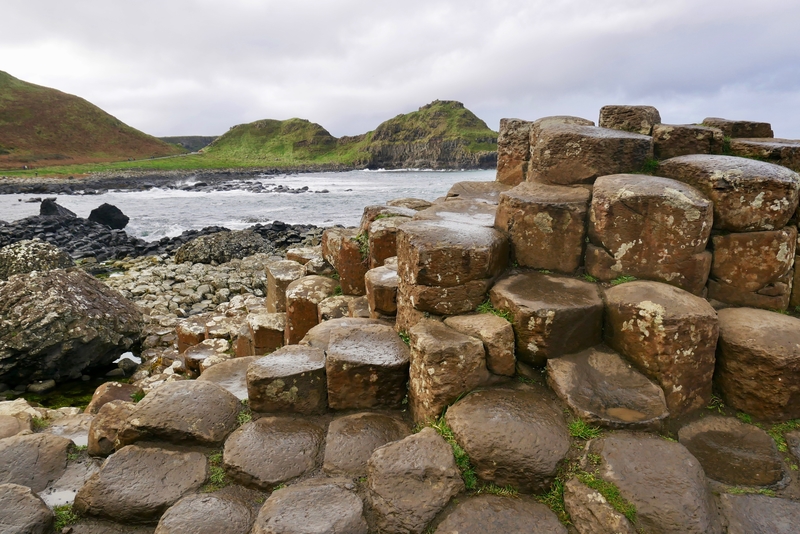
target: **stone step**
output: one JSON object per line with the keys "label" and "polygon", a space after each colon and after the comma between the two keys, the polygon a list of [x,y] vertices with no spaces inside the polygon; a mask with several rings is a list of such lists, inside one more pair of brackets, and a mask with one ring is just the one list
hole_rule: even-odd
{"label": "stone step", "polygon": [[601,108],[598,125],[603,128],[609,128],[646,135],[650,135],[654,126],[662,122],[659,111],[654,106],[638,105],[606,105]]}
{"label": "stone step", "polygon": [[250,408],[255,412],[270,413],[285,413],[316,414],[325,412],[327,408],[327,385],[325,373],[325,354],[323,350],[306,345],[294,345],[281,348],[269,355],[257,359],[248,365],[247,376],[247,388]]}
{"label": "stone step", "polygon": [[654,149],[654,158],[659,159],[664,159],[693,154],[722,154],[724,146],[724,134],[720,129],[699,125],[688,124],[684,125],[658,124],[653,126],[652,133]]}
{"label": "stone step", "polygon": [[306,275],[306,269],[304,265],[296,261],[287,259],[268,263],[266,267],[267,283],[267,295],[266,308],[268,313],[283,313],[286,309],[286,291],[289,285],[296,280]]}
{"label": "stone step", "polygon": [[712,117],[708,117],[703,120],[702,125],[720,129],[726,137],[733,138],[770,138],[774,137],[773,131],[770,124],[765,122],[734,120]]}
{"label": "stone step", "polygon": [[472,225],[483,226],[489,228],[493,227],[496,215],[497,205],[484,202],[480,202],[472,200],[463,200],[456,199],[443,202],[436,202],[429,207],[418,212],[413,218],[414,220],[443,221],[464,225]]}
{"label": "stone step", "polygon": [[330,278],[315,275],[311,275],[296,280],[287,287],[286,296],[286,324],[284,340],[285,345],[297,344],[303,338],[310,329],[319,323],[318,304],[326,298],[334,295],[337,282]]}
{"label": "stone step", "polygon": [[499,203],[500,195],[512,187],[498,181],[482,182],[465,181],[453,184],[446,194],[445,201],[448,202],[455,200],[464,200],[487,203],[495,205]]}
{"label": "stone step", "polygon": [[789,168],[795,171],[800,171],[800,140],[777,139],[739,138],[730,140],[730,150],[732,155],[763,160]]}

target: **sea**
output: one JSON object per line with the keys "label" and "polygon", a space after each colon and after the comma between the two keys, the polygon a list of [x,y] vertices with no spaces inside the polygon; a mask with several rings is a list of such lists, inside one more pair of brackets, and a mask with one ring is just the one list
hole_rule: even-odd
{"label": "sea", "polygon": [[[358,226],[364,206],[384,203],[394,198],[411,197],[432,201],[445,195],[453,184],[464,181],[491,181],[495,179],[495,170],[458,171],[405,170],[358,170],[354,171],[288,174],[282,175],[259,175],[245,181],[258,181],[269,187],[282,185],[289,189],[309,188],[305,193],[255,193],[247,191],[246,183],[239,189],[206,192],[155,188],[145,191],[110,190],[99,195],[57,195],[57,203],[85,218],[93,209],[104,203],[115,205],[130,218],[126,232],[149,241],[176,236],[187,230],[217,225],[232,229],[243,229],[258,223],[265,224],[276,220],[292,224],[313,224],[319,226]],[[34,197],[46,197],[51,195],[12,194],[0,196],[0,219],[8,222],[39,214],[39,203],[28,201]],[[189,177],[181,185],[192,185],[198,179]]]}

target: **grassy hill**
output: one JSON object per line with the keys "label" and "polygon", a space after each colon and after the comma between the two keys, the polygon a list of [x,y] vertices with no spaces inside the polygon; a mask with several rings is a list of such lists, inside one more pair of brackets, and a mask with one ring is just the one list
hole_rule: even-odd
{"label": "grassy hill", "polygon": [[174,155],[183,152],[181,148],[171,145],[128,126],[85,100],[56,90],[24,82],[0,70],[0,168],[20,168],[25,165],[39,167],[50,165],[116,161]]}
{"label": "grassy hill", "polygon": [[158,139],[170,144],[176,145],[190,152],[198,151],[208,145],[216,139],[216,136],[172,136],[168,137],[159,137]]}

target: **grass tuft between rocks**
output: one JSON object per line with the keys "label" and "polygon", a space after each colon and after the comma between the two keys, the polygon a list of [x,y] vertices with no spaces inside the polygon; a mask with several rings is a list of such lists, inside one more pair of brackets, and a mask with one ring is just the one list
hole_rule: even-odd
{"label": "grass tuft between rocks", "polygon": [[494,307],[490,300],[487,300],[481,304],[477,307],[475,311],[482,314],[491,314],[502,318],[513,324],[513,315],[510,311],[506,310],[501,310]]}
{"label": "grass tuft between rocks", "polygon": [[355,237],[351,239],[358,244],[362,260],[366,261],[369,256],[369,242],[368,233],[364,232],[359,234]]}
{"label": "grass tuft between rocks", "polygon": [[67,455],[68,461],[75,461],[79,459],[84,452],[88,450],[88,445],[83,445],[77,446],[79,445],[70,445]]}
{"label": "grass tuft between rocks", "polygon": [[771,489],[763,488],[756,488],[736,486],[734,487],[727,488],[726,492],[733,495],[752,495],[750,494],[764,495],[770,497],[775,497],[776,495],[775,491]]}
{"label": "grass tuft between rocks", "polygon": [[627,275],[622,275],[614,279],[609,283],[613,286],[616,286],[621,284],[630,282],[638,280],[635,277]]}
{"label": "grass tuft between rocks", "polygon": [[578,439],[587,440],[598,438],[602,435],[602,430],[598,427],[591,425],[580,419],[575,419],[569,423],[568,429],[571,436]]}
{"label": "grass tuft between rocks", "polygon": [[73,504],[66,504],[53,507],[53,511],[55,516],[55,521],[54,528],[55,532],[60,532],[65,528],[75,523],[79,520],[79,516],[72,510]]}
{"label": "grass tuft between rocks", "polygon": [[596,476],[593,473],[583,472],[576,475],[581,482],[590,488],[599,492],[614,509],[625,516],[632,524],[636,524],[636,510],[635,505],[626,500],[620,493],[619,488],[614,484]]}
{"label": "grass tuft between rocks", "polygon": [[453,432],[445,420],[444,416],[435,420],[431,421],[425,426],[429,426],[438,432],[452,448],[456,464],[460,471],[467,491],[476,489],[477,483],[477,476],[467,453],[457,442]]}
{"label": "grass tuft between rocks", "polygon": [[31,425],[34,432],[38,432],[45,429],[51,425],[51,421],[45,418],[35,417],[31,417]]}
{"label": "grass tuft between rocks", "polygon": [[398,335],[403,342],[408,346],[410,346],[410,335],[404,330],[398,331]]}
{"label": "grass tuft between rocks", "polygon": [[223,467],[223,455],[222,451],[216,451],[208,454],[209,473],[206,484],[199,490],[204,493],[211,493],[219,490],[231,484]]}

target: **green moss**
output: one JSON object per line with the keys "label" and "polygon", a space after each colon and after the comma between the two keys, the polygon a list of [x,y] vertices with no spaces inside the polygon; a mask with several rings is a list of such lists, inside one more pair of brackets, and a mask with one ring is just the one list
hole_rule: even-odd
{"label": "green moss", "polygon": [[89,447],[85,445],[78,446],[73,444],[69,447],[68,451],[67,456],[68,461],[76,461],[82,457]]}
{"label": "green moss", "polygon": [[770,489],[763,488],[759,488],[743,487],[736,486],[736,487],[727,488],[726,492],[730,494],[737,495],[745,495],[754,494],[763,495],[771,497],[775,497],[776,495],[775,491]]}
{"label": "green moss", "polygon": [[613,286],[619,285],[625,283],[631,282],[636,280],[636,278],[632,276],[628,275],[622,275],[609,282]]}
{"label": "green moss", "polygon": [[359,233],[355,238],[351,238],[358,244],[362,261],[366,261],[369,256],[369,240],[368,235],[365,231],[364,233]]}
{"label": "green moss", "polygon": [[706,409],[716,411],[720,414],[724,412],[725,405],[722,398],[712,393],[710,402]]}
{"label": "green moss", "polygon": [[477,307],[475,311],[482,314],[490,314],[495,315],[504,319],[513,324],[513,315],[510,311],[506,310],[501,310],[494,307],[490,300],[487,300],[481,304]]}
{"label": "green moss", "polygon": [[584,280],[588,282],[595,283],[599,282],[597,281],[599,280],[595,277],[589,274],[584,274],[583,277]]}
{"label": "green moss", "polygon": [[614,484],[598,477],[591,473],[577,473],[577,478],[588,487],[597,491],[603,496],[614,509],[622,514],[632,523],[636,524],[636,509],[634,505],[628,501],[621,495],[618,487]]}
{"label": "green moss", "polygon": [[788,452],[788,446],[784,434],[787,432],[800,429],[800,418],[773,425],[765,431],[775,440],[778,450],[781,452]]}
{"label": "green moss", "polygon": [[141,401],[145,396],[145,392],[143,391],[138,391],[130,395],[131,398],[134,403],[137,403]]}
{"label": "green moss", "polygon": [[509,485],[502,487],[492,484],[482,484],[475,491],[475,495],[484,494],[488,494],[512,498],[517,498],[519,494],[518,490]]}
{"label": "green moss", "polygon": [[32,417],[31,422],[32,428],[34,432],[40,431],[50,426],[51,422],[50,420],[43,418],[36,417]]}
{"label": "green moss", "polygon": [[658,169],[659,165],[659,161],[654,159],[647,159],[643,165],[641,172],[645,174],[651,174],[655,173]]}
{"label": "green moss", "polygon": [[72,504],[55,506],[53,510],[55,517],[55,524],[54,526],[55,532],[60,532],[65,528],[75,523],[79,520],[79,516],[72,509]]}
{"label": "green moss", "polygon": [[220,451],[216,451],[208,455],[208,470],[209,474],[205,485],[201,488],[201,492],[209,493],[217,491],[231,484],[223,467],[223,453]]}

